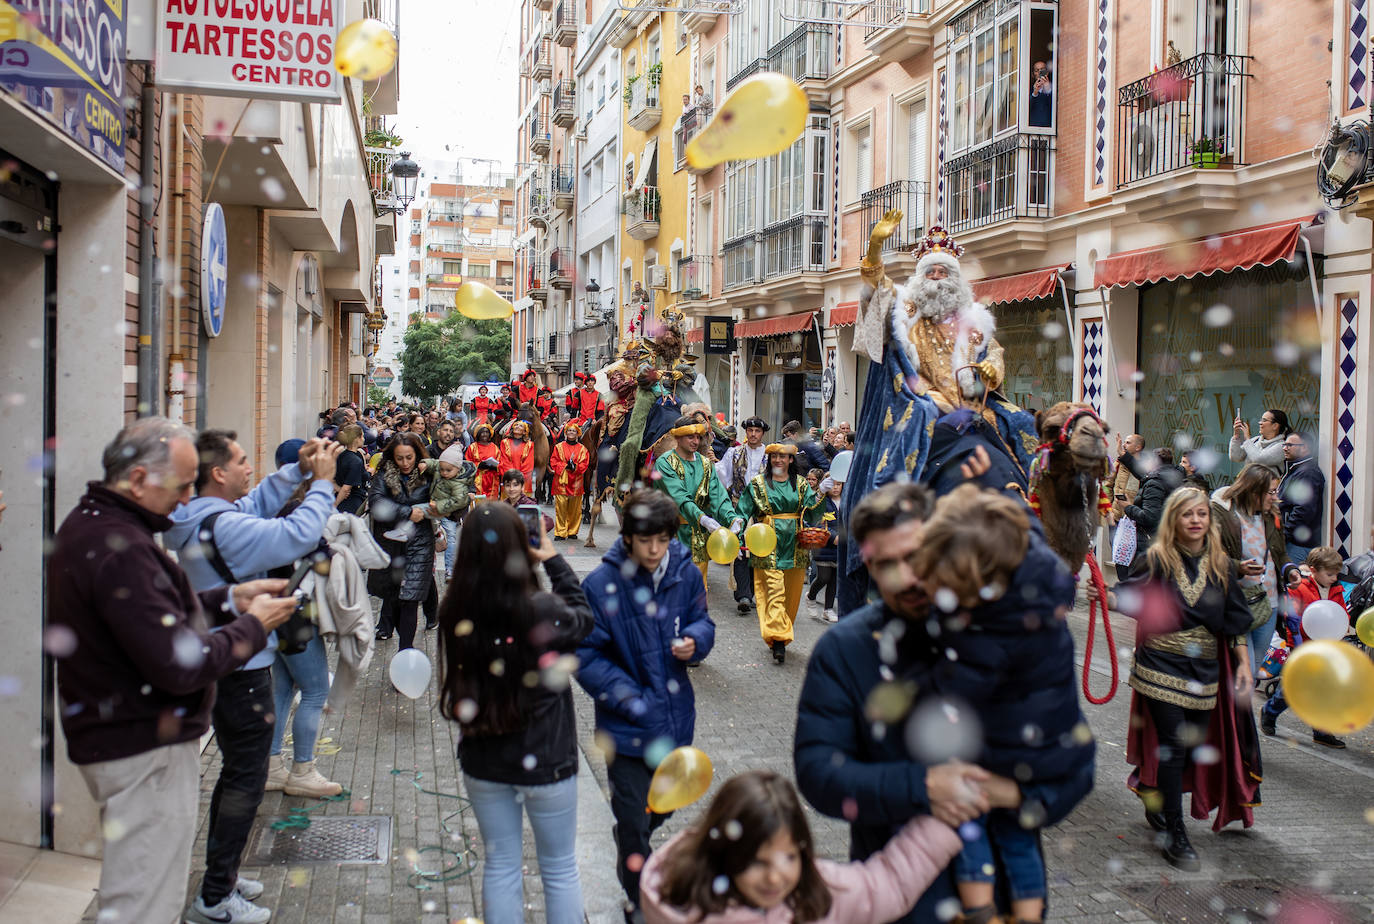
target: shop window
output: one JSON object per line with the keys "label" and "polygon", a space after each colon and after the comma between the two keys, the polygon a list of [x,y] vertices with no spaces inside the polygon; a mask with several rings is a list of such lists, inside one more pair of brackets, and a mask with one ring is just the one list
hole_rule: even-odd
{"label": "shop window", "polygon": [[1138,386],[1137,427],[1148,447],[1173,446],[1176,456],[1181,449],[1204,448],[1213,487],[1229,482],[1242,467],[1228,459],[1227,450],[1237,412],[1250,423],[1252,433],[1257,432],[1259,418],[1266,408],[1283,409],[1295,428],[1317,433],[1320,380],[1320,348],[1306,267],[1295,269],[1284,262],[1273,267],[1155,284],[1141,289],[1138,365],[1144,377]]}
{"label": "shop window", "polygon": [[1073,354],[1062,301],[1057,296],[999,305],[993,309],[997,320],[997,339],[1004,349],[1005,382],[1003,390],[1009,400],[1028,411],[1035,412],[1072,397],[1073,381]]}

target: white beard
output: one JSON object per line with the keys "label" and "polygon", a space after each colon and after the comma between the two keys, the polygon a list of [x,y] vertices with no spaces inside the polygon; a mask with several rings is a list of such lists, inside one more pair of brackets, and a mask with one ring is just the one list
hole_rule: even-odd
{"label": "white beard", "polygon": [[772,472],[774,476],[780,476],[785,475],[787,471],[787,467],[783,466],[772,466]]}
{"label": "white beard", "polygon": [[950,276],[943,279],[920,278],[913,287],[918,316],[942,320],[950,318],[973,303],[972,292],[964,281],[956,276]]}

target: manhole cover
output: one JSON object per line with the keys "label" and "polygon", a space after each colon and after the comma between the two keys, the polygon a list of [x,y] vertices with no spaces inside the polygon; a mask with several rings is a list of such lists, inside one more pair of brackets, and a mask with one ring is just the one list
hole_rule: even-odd
{"label": "manhole cover", "polygon": [[273,822],[283,820],[282,816],[258,818],[249,839],[245,865],[334,864],[383,864],[389,861],[391,842],[392,816],[351,816],[313,817],[308,829],[290,828],[278,831],[271,828]]}
{"label": "manhole cover", "polygon": [[1238,880],[1221,883],[1152,883],[1120,886],[1115,890],[1166,924],[1239,924],[1246,922],[1269,922],[1279,909],[1279,890],[1269,883],[1261,880]]}

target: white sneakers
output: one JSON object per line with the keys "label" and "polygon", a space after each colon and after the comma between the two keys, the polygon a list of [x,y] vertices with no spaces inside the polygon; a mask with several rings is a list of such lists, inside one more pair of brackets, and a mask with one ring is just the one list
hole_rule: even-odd
{"label": "white sneakers", "polygon": [[307,762],[295,762],[285,780],[283,790],[286,795],[316,798],[339,795],[342,791],[341,785],[326,778],[316,770],[314,760]]}
{"label": "white sneakers", "polygon": [[289,774],[289,769],[284,755],[278,754],[269,756],[269,767],[267,780],[265,788],[265,792],[283,791]]}
{"label": "white sneakers", "polygon": [[834,624],[838,622],[838,617],[836,611],[833,609],[826,609],[823,614],[823,621]]}
{"label": "white sneakers", "polygon": [[415,531],[415,526],[413,522],[407,519],[403,521],[396,526],[382,534],[384,538],[395,541],[402,542],[408,541]]}
{"label": "white sneakers", "polygon": [[185,917],[185,921],[195,924],[266,924],[271,918],[271,910],[255,905],[236,890],[230,892],[226,898],[213,906],[207,906],[202,896],[198,894]]}

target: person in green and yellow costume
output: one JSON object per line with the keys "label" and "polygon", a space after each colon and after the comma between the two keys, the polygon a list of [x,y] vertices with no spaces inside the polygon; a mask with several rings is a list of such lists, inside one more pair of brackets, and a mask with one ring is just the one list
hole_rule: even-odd
{"label": "person in green and yellow costume", "polygon": [[676,441],[676,447],[660,456],[655,463],[655,486],[669,495],[678,506],[680,523],[678,539],[691,550],[693,563],[700,569],[705,585],[709,560],[706,548],[708,537],[724,523],[729,523],[731,531],[738,533],[742,530],[744,520],[731,503],[729,496],[716,474],[714,466],[699,452],[703,438],[709,433],[709,427],[688,416],[680,416],[669,433]]}
{"label": "person in green and yellow costume", "polygon": [[737,505],[738,513],[754,522],[769,524],[777,534],[776,546],[768,556],[749,555],[762,638],[771,648],[775,662],[784,663],[786,646],[793,640],[793,628],[799,607],[810,557],[809,551],[798,546],[798,536],[803,524],[814,525],[821,521],[824,498],[811,489],[804,477],[790,475],[792,463],[797,450],[796,445],[773,443],[766,447],[768,468],[750,480]]}

